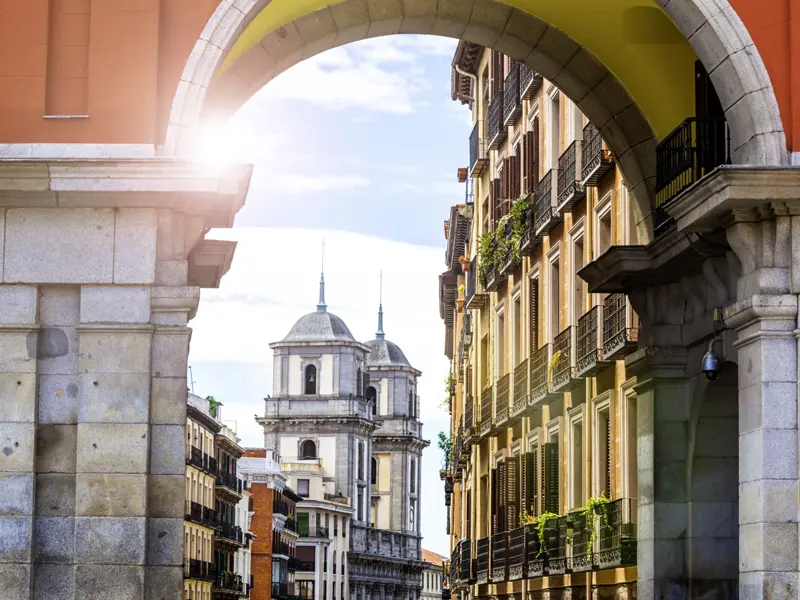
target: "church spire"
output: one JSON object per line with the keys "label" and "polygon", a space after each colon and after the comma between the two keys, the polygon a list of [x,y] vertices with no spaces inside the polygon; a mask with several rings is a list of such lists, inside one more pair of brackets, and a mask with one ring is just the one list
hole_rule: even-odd
{"label": "church spire", "polygon": [[325,293],[324,270],[324,250],[325,246],[324,239],[323,237],[322,244],[322,250],[321,273],[319,293],[319,299],[318,303],[316,307],[318,312],[327,312],[327,306],[325,303]]}
{"label": "church spire", "polygon": [[376,339],[383,340],[385,336],[383,329],[383,321],[382,298],[382,287],[383,281],[382,272],[381,270],[380,277],[379,307],[378,316],[378,329],[376,333]]}

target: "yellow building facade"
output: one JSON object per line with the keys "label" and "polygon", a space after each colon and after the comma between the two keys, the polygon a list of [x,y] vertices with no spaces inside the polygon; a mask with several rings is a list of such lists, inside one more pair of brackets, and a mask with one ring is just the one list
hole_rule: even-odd
{"label": "yellow building facade", "polygon": [[636,593],[636,381],[626,371],[622,358],[636,348],[638,323],[624,295],[590,294],[578,272],[612,246],[636,244],[636,223],[631,222],[627,188],[602,138],[571,101],[538,74],[499,53],[461,41],[453,59],[452,97],[471,107],[474,127],[470,140],[470,165],[458,173],[467,188],[466,203],[453,207],[445,225],[447,269],[440,279],[440,311],[446,327],[445,353],[453,360],[449,383],[452,421],[451,447],[444,473],[451,541],[450,584],[456,597],[557,598],[630,598]]}
{"label": "yellow building facade", "polygon": [[215,481],[217,470],[215,436],[220,430],[220,426],[208,413],[207,402],[193,395],[189,395],[187,407],[186,436],[186,448],[184,546],[184,600],[211,600],[213,583],[216,576],[214,549],[214,535],[218,520],[215,506]]}

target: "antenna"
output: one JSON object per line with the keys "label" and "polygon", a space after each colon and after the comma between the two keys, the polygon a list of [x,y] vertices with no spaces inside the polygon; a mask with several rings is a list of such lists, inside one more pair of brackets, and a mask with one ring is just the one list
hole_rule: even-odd
{"label": "antenna", "polygon": [[189,369],[189,377],[190,381],[189,382],[191,386],[191,390],[194,395],[195,392],[194,385],[195,381],[193,378],[193,374],[192,367],[190,364]]}
{"label": "antenna", "polygon": [[325,283],[324,280],[324,260],[325,242],[323,237],[321,244],[321,276],[319,286],[319,300],[316,308],[318,312],[326,312],[327,307],[325,303],[324,292]]}
{"label": "antenna", "polygon": [[385,336],[383,329],[383,320],[382,299],[383,277],[381,269],[380,273],[379,296],[378,328],[376,335],[376,339],[382,340]]}

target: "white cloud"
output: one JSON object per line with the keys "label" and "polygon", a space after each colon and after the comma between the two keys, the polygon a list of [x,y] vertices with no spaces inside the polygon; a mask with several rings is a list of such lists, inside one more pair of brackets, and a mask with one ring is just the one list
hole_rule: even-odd
{"label": "white cloud", "polygon": [[235,421],[244,446],[263,446],[263,435],[252,416],[264,411],[262,398],[271,392],[272,354],[267,343],[282,339],[299,317],[314,310],[317,301],[321,238],[325,237],[326,300],[330,310],[345,320],[356,339],[372,340],[377,323],[378,279],[381,269],[384,274],[384,303],[386,337],[399,344],[413,365],[424,372],[420,382],[421,412],[425,436],[433,442],[424,452],[422,466],[424,506],[422,527],[426,547],[447,553],[442,485],[437,474],[442,456],[435,443],[438,431],[448,431],[449,417],[441,408],[443,382],[449,366],[443,352],[444,328],[438,312],[438,275],[443,269],[443,248],[418,246],[350,233],[299,229],[244,228],[211,232],[213,237],[239,240],[231,271],[223,278],[220,290],[203,290],[198,316],[191,323],[193,330],[190,363],[203,364],[204,373],[194,373],[197,379],[217,379],[208,371],[216,368],[223,374],[225,364],[263,366],[264,378],[237,384],[246,389],[244,397],[229,397],[224,389],[196,389],[201,396],[212,394],[225,404],[225,419]]}
{"label": "white cloud", "polygon": [[311,192],[336,191],[351,190],[371,186],[371,180],[365,177],[357,175],[309,175],[298,173],[272,172],[274,173],[261,173],[259,177],[267,179],[272,188],[288,194],[305,194]]}

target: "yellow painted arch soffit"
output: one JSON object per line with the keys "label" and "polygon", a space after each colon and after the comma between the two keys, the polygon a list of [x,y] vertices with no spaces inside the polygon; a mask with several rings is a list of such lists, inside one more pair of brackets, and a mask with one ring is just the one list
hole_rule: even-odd
{"label": "yellow painted arch soffit", "polygon": [[[529,13],[563,32],[594,55],[626,88],[652,126],[658,138],[662,139],[684,119],[694,115],[694,64],[696,57],[694,51],[663,10],[651,0],[497,0],[502,3]],[[223,65],[223,70],[227,69],[267,35],[307,14],[346,0],[272,0],[250,23],[234,44]]]}

